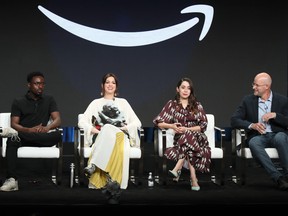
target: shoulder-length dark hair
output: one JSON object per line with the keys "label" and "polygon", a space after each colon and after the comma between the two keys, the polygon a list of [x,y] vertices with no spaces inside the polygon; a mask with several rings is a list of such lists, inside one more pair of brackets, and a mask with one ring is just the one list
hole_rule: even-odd
{"label": "shoulder-length dark hair", "polygon": [[[178,89],[184,81],[188,82],[190,87],[191,92],[188,98],[188,109],[190,108],[192,113],[198,113],[198,108],[197,104],[198,102],[196,96],[194,92],[194,89],[192,81],[190,78],[184,77],[185,78],[181,78],[178,82],[177,85]],[[180,96],[179,92],[176,92],[175,99],[177,102],[177,104],[180,104]]]}
{"label": "shoulder-length dark hair", "polygon": [[116,85],[116,89],[114,95],[114,96],[118,96],[119,95],[118,92],[118,80],[117,76],[113,73],[109,73],[105,74],[102,78],[101,93],[102,97],[104,94],[104,87],[103,89],[105,82],[106,84],[106,81],[109,77],[113,77],[115,81]]}

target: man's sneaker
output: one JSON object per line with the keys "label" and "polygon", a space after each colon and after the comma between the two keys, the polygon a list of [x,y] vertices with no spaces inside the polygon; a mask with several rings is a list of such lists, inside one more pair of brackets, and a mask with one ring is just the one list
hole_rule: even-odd
{"label": "man's sneaker", "polygon": [[8,138],[9,137],[11,137],[12,141],[18,141],[19,143],[20,139],[18,135],[18,132],[14,129],[10,127],[8,127],[0,129],[0,132],[2,129],[2,133],[1,131],[0,136]]}
{"label": "man's sneaker", "polygon": [[6,179],[4,183],[0,188],[0,191],[17,191],[18,189],[18,181],[13,178],[8,178],[10,179]]}
{"label": "man's sneaker", "polygon": [[96,170],[96,165],[92,163],[90,164],[86,167],[84,169],[84,173],[89,179],[90,177]]}

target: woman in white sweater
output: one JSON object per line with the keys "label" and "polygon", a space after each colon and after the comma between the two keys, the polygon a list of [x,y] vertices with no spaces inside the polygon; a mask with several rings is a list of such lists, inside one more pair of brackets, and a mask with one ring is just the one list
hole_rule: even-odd
{"label": "woman in white sweater", "polygon": [[88,161],[88,165],[84,170],[84,172],[89,179],[89,188],[103,188],[107,187],[107,183],[112,182],[117,183],[121,189],[126,189],[128,184],[129,174],[129,152],[130,146],[138,146],[140,149],[140,140],[138,131],[141,126],[141,122],[126,99],[116,97],[118,94],[118,80],[115,74],[109,73],[103,76],[101,87],[102,87],[101,98],[95,99],[89,104],[81,119],[79,119],[78,126],[84,129],[86,143],[92,146],[92,151]]}

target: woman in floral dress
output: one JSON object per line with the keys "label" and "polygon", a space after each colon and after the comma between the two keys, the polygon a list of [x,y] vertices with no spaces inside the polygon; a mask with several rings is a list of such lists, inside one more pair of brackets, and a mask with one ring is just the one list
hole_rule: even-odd
{"label": "woman in floral dress", "polygon": [[191,79],[187,78],[182,78],[178,83],[176,89],[176,94],[174,100],[169,100],[158,115],[153,120],[154,125],[162,129],[168,129],[174,133],[174,140],[173,147],[168,147],[165,151],[164,156],[173,161],[177,161],[175,167],[171,170],[169,172],[174,178],[178,182],[184,162],[186,162],[186,167],[188,167],[190,171],[191,181],[191,190],[199,192],[200,188],[196,174],[196,171],[203,172],[210,172],[211,154],[211,150],[209,146],[208,139],[204,133],[208,125],[207,117],[202,105],[197,99],[194,93],[193,85]]}

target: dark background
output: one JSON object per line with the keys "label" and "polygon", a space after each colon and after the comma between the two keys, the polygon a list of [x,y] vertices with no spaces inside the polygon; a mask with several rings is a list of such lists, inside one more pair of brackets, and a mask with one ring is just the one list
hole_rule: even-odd
{"label": "dark background", "polygon": [[[160,111],[167,100],[174,97],[176,84],[181,77],[188,76],[193,80],[196,94],[208,113],[215,114],[217,125],[223,127],[230,126],[230,117],[244,95],[252,92],[251,84],[255,75],[260,72],[266,71],[272,74],[274,91],[287,95],[287,10],[283,3],[272,1],[258,3],[250,1],[229,1],[219,0],[215,1],[157,0],[153,1],[111,0],[96,1],[84,0],[50,1],[46,0],[14,1],[3,0],[1,4],[0,11],[1,32],[0,37],[1,50],[0,55],[0,64],[1,78],[0,93],[1,101],[0,112],[10,112],[11,101],[17,96],[22,95],[26,92],[26,74],[37,69],[46,75],[46,93],[54,95],[57,101],[62,114],[63,126],[73,126],[77,124],[77,114],[84,112],[89,103],[95,98],[100,97],[100,85],[103,74],[110,72],[117,73],[120,83],[120,96],[128,100],[141,120],[144,127],[152,127],[152,120]],[[98,44],[80,38],[59,27],[38,10],[38,4],[60,16],[80,24],[104,30],[129,32],[154,30],[174,25],[196,17],[200,19],[198,24],[180,35],[159,43],[137,47],[115,47]],[[204,18],[200,13],[180,14],[181,9],[196,4],[206,4],[214,7],[214,18],[210,29],[204,40],[198,41]]]}
{"label": "dark background", "polygon": [[[189,0],[80,0],[34,0],[24,1],[2,0],[0,10],[0,70],[1,74],[0,95],[0,112],[10,112],[10,106],[13,99],[26,93],[26,74],[38,69],[46,75],[46,93],[54,96],[60,108],[64,127],[76,126],[78,113],[82,113],[93,99],[100,97],[100,85],[103,74],[110,72],[117,73],[120,83],[120,96],[128,100],[141,120],[144,127],[151,127],[153,118],[158,114],[167,100],[174,97],[176,84],[181,77],[188,76],[193,80],[196,94],[207,112],[215,115],[217,126],[230,127],[230,117],[245,94],[252,93],[251,84],[255,75],[263,70],[272,74],[274,90],[287,96],[287,8],[282,1],[260,1],[236,0],[232,1],[222,0],[207,1]],[[136,206],[148,210],[147,205],[161,205],[170,206],[169,211],[182,209],[186,205],[190,210],[192,205],[198,207],[192,209],[202,211],[210,207],[214,209],[220,205],[242,211],[238,206],[267,208],[274,206],[278,208],[287,206],[287,192],[279,191],[263,169],[253,166],[249,170],[247,184],[244,188],[231,182],[232,170],[232,156],[229,135],[223,144],[226,148],[225,157],[226,178],[225,185],[220,187],[208,181],[205,175],[198,175],[201,185],[201,192],[191,194],[189,178],[184,172],[183,181],[177,184],[170,183],[166,186],[156,185],[154,190],[147,189],[146,178],[149,171],[154,171],[155,167],[153,151],[152,137],[147,136],[144,145],[144,172],[143,185],[139,187],[130,184],[128,189],[121,194],[120,206]],[[74,161],[73,146],[71,142],[64,142],[63,182],[61,186],[56,186],[50,182],[50,161],[34,159],[21,161],[19,168],[23,172],[19,183],[20,190],[16,193],[0,193],[0,205],[2,210],[17,211],[21,210],[22,215],[51,215],[57,207],[82,212],[107,204],[101,191],[87,190],[86,186],[69,188],[70,163]],[[172,26],[198,16],[200,21],[197,25],[176,37],[156,44],[137,47],[115,47],[98,44],[82,39],[64,30],[51,21],[38,10],[38,4],[56,14],[77,23],[104,30],[130,32],[152,30]],[[214,7],[214,15],[212,25],[206,37],[200,42],[199,38],[204,18],[202,14],[180,14],[181,10],[194,4],[206,4]],[[4,181],[5,162],[0,157],[0,183]],[[150,129],[145,128],[148,135],[152,134]]]}

